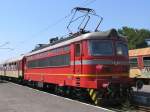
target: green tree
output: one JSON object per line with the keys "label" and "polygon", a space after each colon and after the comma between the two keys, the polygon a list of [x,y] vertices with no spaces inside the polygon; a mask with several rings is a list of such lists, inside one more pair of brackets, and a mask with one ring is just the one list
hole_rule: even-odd
{"label": "green tree", "polygon": [[128,27],[123,27],[117,31],[123,35],[127,36],[129,49],[143,48],[148,46],[147,45],[145,41],[145,39],[150,38],[150,31],[146,29],[136,29]]}

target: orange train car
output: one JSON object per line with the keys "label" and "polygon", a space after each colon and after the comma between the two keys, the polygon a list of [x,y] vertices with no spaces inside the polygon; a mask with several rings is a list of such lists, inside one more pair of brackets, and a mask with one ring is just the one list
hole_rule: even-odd
{"label": "orange train car", "polygon": [[129,50],[130,62],[130,77],[134,79],[136,83],[136,85],[139,89],[142,88],[143,84],[150,84],[150,47],[145,48],[137,49]]}

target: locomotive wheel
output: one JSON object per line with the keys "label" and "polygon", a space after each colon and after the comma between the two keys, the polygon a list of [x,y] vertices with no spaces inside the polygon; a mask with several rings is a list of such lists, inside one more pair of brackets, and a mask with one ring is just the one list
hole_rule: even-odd
{"label": "locomotive wheel", "polygon": [[68,88],[64,86],[60,86],[56,85],[55,88],[55,93],[61,96],[67,96],[67,92],[69,94],[67,90],[68,90]]}

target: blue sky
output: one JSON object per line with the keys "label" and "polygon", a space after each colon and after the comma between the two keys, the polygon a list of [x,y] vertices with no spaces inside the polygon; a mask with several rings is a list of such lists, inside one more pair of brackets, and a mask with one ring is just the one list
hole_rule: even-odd
{"label": "blue sky", "polygon": [[[70,13],[70,11],[73,7],[80,6],[84,5],[92,0],[0,0],[0,46],[8,41],[9,43],[3,47],[8,48],[13,48],[14,50],[1,49],[0,50],[0,60],[2,60],[20,55],[25,53],[33,49],[36,44],[41,43],[48,43],[49,39],[53,37],[62,35],[67,34],[66,26],[69,20],[67,19],[55,25],[56,22],[65,16]],[[143,28],[150,29],[150,0],[97,0],[86,7],[95,9],[98,15],[100,15],[105,19],[101,25],[101,30],[107,30],[111,28],[120,28],[123,26],[127,26],[137,28]]]}

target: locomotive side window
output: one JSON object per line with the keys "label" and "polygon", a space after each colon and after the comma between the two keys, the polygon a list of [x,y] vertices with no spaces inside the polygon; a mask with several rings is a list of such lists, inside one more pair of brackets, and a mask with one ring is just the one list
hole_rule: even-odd
{"label": "locomotive side window", "polygon": [[42,59],[35,60],[31,61],[28,62],[28,66],[29,68],[44,67],[53,67],[66,66],[70,65],[70,54],[62,54],[64,55],[59,55],[46,58]]}
{"label": "locomotive side window", "polygon": [[56,66],[63,66],[70,65],[70,54],[63,54],[65,55],[60,55],[52,57],[49,58],[49,66],[53,66],[51,67]]}
{"label": "locomotive side window", "polygon": [[117,55],[128,55],[128,49],[127,45],[123,43],[117,42],[116,47],[116,51]]}
{"label": "locomotive side window", "polygon": [[45,59],[38,60],[38,65],[39,67],[43,67],[48,66],[49,62],[48,64],[48,58],[43,58]]}
{"label": "locomotive side window", "polygon": [[113,46],[111,41],[99,40],[93,40],[89,41],[89,46],[90,54],[93,56],[109,56],[113,55]]}
{"label": "locomotive side window", "polygon": [[131,58],[130,61],[130,66],[133,67],[138,67],[138,63],[137,58]]}
{"label": "locomotive side window", "polygon": [[28,63],[28,67],[31,68],[38,67],[37,64],[38,66],[37,61],[38,60],[33,60],[35,61],[29,61]]}
{"label": "locomotive side window", "polygon": [[75,47],[75,56],[77,56],[77,57],[81,55],[81,51],[80,44],[76,44]]}
{"label": "locomotive side window", "polygon": [[70,46],[66,46],[59,48],[55,48],[55,49],[48,51],[51,53],[58,53],[62,51],[65,52],[69,52],[70,50]]}
{"label": "locomotive side window", "polygon": [[148,66],[150,66],[150,57],[143,57],[143,63],[145,67]]}
{"label": "locomotive side window", "polygon": [[[69,54],[70,50],[70,46],[68,45],[66,46],[65,46],[58,48],[53,49],[48,51],[50,53],[55,54],[55,56],[48,57],[40,59],[37,59],[30,61],[29,60],[27,64],[28,68],[44,67],[54,67],[65,66],[69,66],[70,64],[70,52]],[[34,57],[38,57],[42,56],[42,53],[39,54]],[[29,59],[32,58],[30,59],[34,59],[33,57],[31,58],[30,56]],[[61,54],[62,52],[66,54]]]}

